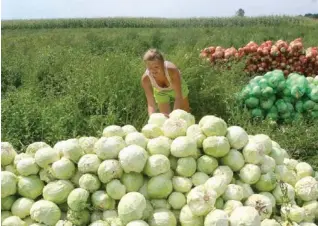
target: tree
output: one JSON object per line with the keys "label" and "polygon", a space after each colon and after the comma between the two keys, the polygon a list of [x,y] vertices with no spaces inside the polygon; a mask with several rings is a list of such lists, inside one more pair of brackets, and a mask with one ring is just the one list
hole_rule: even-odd
{"label": "tree", "polygon": [[245,13],[245,11],[244,10],[240,8],[236,13],[236,16],[244,17]]}
{"label": "tree", "polygon": [[316,14],[308,13],[304,15],[305,17],[314,18],[318,19],[318,14]]}

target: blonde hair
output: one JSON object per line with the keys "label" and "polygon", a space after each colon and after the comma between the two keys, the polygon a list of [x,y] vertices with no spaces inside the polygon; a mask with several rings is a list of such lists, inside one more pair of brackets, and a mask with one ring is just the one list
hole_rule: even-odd
{"label": "blonde hair", "polygon": [[153,61],[157,60],[164,61],[164,59],[162,53],[156,49],[150,49],[144,54],[143,59],[145,61]]}

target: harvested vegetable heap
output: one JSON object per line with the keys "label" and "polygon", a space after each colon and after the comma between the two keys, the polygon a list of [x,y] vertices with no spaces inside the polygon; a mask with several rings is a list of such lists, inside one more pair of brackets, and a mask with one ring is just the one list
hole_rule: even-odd
{"label": "harvested vegetable heap", "polygon": [[60,141],[52,147],[43,142],[36,142],[29,145],[24,153],[18,154],[8,142],[1,142],[1,170],[2,226],[49,225],[134,226],[174,226],[178,225],[189,226],[242,226],[276,226],[288,223],[304,226],[316,226],[313,222],[318,220],[318,187],[317,174],[309,164],[291,159],[286,151],[277,143],[264,134],[248,135],[244,129],[238,126],[228,126],[226,122],[220,118],[210,115],[204,116],[196,125],[194,116],[181,110],[174,110],[168,119],[161,113],[152,114],[147,123],[139,133],[132,125],[120,126],[112,125],[105,128],[102,137],[85,137]]}
{"label": "harvested vegetable heap", "polygon": [[245,71],[252,74],[257,73],[261,73],[277,69],[282,70],[286,76],[292,72],[296,72],[308,76],[318,75],[318,47],[310,47],[305,49],[301,38],[297,38],[289,43],[283,40],[279,40],[275,43],[270,40],[266,41],[259,45],[252,41],[250,42],[244,47],[237,49],[233,47],[226,49],[220,46],[211,46],[203,49],[200,54],[200,57],[207,59],[211,64],[222,63],[226,63],[230,68],[231,60],[239,60],[247,56]]}
{"label": "harvested vegetable heap", "polygon": [[244,88],[240,94],[240,97],[244,104],[250,111],[253,117],[257,117],[262,119],[267,118],[275,121],[280,120],[288,122],[301,119],[305,116],[315,119],[318,119],[318,76],[314,77],[305,77],[302,75],[295,73],[291,73],[286,80],[281,70],[273,70],[275,71],[268,72],[263,76],[257,76],[250,80],[249,84]]}

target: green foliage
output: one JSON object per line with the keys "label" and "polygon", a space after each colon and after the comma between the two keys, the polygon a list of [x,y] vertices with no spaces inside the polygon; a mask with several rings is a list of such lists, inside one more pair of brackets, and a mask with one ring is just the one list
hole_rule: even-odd
{"label": "green foliage", "polygon": [[[250,115],[239,107],[235,94],[241,91],[250,79],[243,72],[244,62],[233,64],[231,71],[211,66],[199,58],[200,49],[210,45],[231,46],[239,47],[251,41],[260,42],[270,39],[274,40],[283,39],[289,41],[301,36],[307,46],[317,45],[318,26],[314,26],[308,19],[272,17],[274,18],[201,19],[170,20],[162,19],[95,19],[36,21],[2,22],[2,45],[2,101],[1,106],[2,140],[10,142],[20,151],[34,141],[44,141],[53,145],[59,140],[82,136],[100,136],[104,127],[111,124],[125,125],[130,123],[139,129],[147,122],[146,99],[140,84],[140,79],[145,69],[142,59],[143,53],[150,47],[159,48],[167,59],[175,63],[180,69],[189,86],[192,112],[198,120],[204,115],[213,114],[224,118],[229,124],[243,126],[250,133],[266,133],[291,152],[306,153],[303,157],[310,158],[318,148],[317,138],[318,128],[311,122],[301,122],[280,126],[274,125],[267,121],[259,122],[250,120]],[[71,29],[18,29],[21,28],[68,28],[75,27]],[[103,27],[121,27],[130,28],[100,28]],[[148,27],[147,29],[132,27]],[[194,27],[200,22],[200,26]]]}
{"label": "green foliage", "polygon": [[318,13],[314,14],[309,13],[304,15],[306,17],[317,19],[318,19]]}
{"label": "green foliage", "polygon": [[244,16],[244,10],[240,9],[238,15],[242,17],[212,18],[198,18],[176,19],[154,18],[111,18],[87,19],[89,18],[81,19],[58,19],[36,20],[18,20],[2,21],[2,30],[15,29],[36,29],[59,28],[179,28],[186,27],[184,28],[197,27],[225,27],[248,26],[278,26],[295,24],[293,25],[301,25],[307,22],[301,16],[297,17],[283,16],[266,16],[254,18],[243,17]]}

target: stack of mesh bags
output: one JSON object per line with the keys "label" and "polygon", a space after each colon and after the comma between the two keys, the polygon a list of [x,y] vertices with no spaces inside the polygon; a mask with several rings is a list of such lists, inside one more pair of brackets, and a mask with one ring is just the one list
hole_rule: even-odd
{"label": "stack of mesh bags", "polygon": [[[305,94],[300,98],[296,99],[295,104],[295,109],[298,115],[302,114],[306,115],[307,113],[310,117],[318,119],[318,76],[314,77],[316,78],[310,77],[306,79],[307,81],[308,87]],[[299,76],[293,75],[294,80],[295,79],[299,79]]]}
{"label": "stack of mesh bags", "polygon": [[306,115],[312,118],[318,118],[318,76],[314,77],[305,77],[302,75],[295,73],[289,74],[287,79],[285,79],[283,71],[279,70],[273,70],[275,71],[268,72],[263,76],[257,76],[250,80],[249,84],[242,90],[240,97],[244,104],[249,110],[253,118],[269,119],[275,121],[280,121],[289,122],[301,119]]}

